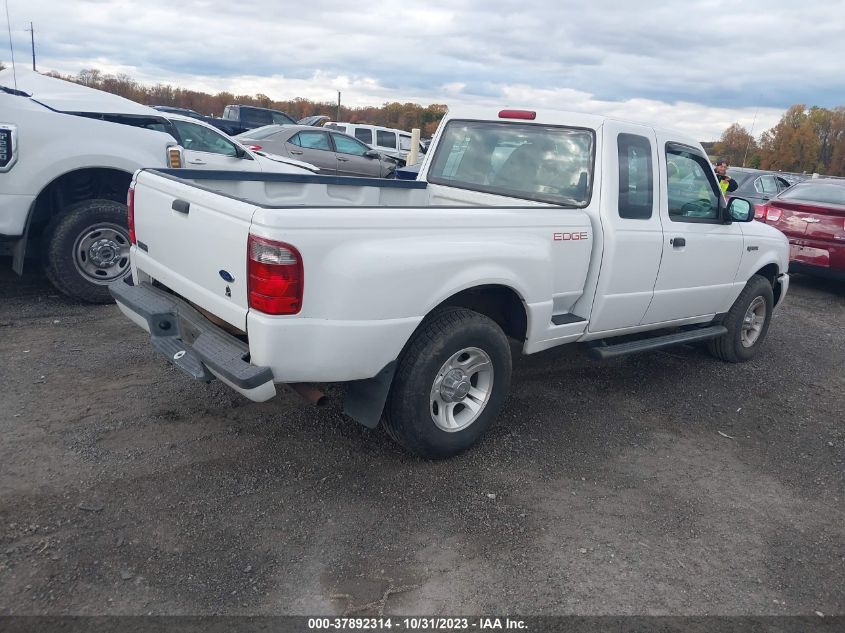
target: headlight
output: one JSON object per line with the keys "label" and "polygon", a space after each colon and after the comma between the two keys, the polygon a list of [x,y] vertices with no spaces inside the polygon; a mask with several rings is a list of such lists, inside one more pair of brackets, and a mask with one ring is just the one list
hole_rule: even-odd
{"label": "headlight", "polygon": [[17,126],[10,124],[0,123],[0,172],[6,172],[10,170],[15,163],[17,159],[18,144],[17,139]]}

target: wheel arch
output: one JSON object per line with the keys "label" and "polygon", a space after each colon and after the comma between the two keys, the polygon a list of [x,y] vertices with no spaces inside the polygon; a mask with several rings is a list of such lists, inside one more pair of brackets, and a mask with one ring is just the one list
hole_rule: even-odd
{"label": "wheel arch", "polygon": [[774,263],[770,263],[763,266],[754,273],[767,279],[772,287],[774,298],[774,305],[777,305],[782,291],[781,285],[777,282],[780,271],[778,265]]}
{"label": "wheel arch", "polygon": [[122,169],[102,166],[88,166],[69,170],[57,176],[43,187],[36,198],[33,208],[27,221],[30,236],[38,235],[52,218],[62,213],[73,204],[89,199],[102,198],[124,203],[133,173]]}
{"label": "wheel arch", "polygon": [[490,318],[499,325],[507,336],[524,342],[528,328],[528,314],[523,297],[512,287],[504,284],[492,283],[470,287],[456,292],[439,303],[428,313],[427,317],[440,309],[448,307],[460,307],[472,310]]}

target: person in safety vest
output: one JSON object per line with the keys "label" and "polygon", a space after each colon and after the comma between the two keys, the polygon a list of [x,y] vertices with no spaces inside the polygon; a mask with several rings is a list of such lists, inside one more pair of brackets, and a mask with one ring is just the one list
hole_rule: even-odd
{"label": "person in safety vest", "polygon": [[719,159],[716,163],[714,170],[717,178],[717,181],[723,194],[735,191],[737,189],[738,185],[736,181],[727,175],[728,163],[725,159]]}

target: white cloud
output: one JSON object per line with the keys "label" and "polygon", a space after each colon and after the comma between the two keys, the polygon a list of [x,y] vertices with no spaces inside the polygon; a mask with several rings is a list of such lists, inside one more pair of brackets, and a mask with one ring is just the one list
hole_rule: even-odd
{"label": "white cloud", "polygon": [[427,103],[516,103],[597,112],[678,127],[703,139],[712,139],[734,121],[749,127],[759,105],[755,134],[773,125],[789,104],[841,105],[845,79],[838,66],[845,55],[845,6],[838,0],[820,0],[797,7],[791,0],[747,0],[741,3],[718,0],[675,0],[654,5],[617,0],[590,3],[548,0],[532,3],[514,0],[434,0],[399,3],[383,1],[355,4],[340,0],[319,0],[297,5],[261,0],[241,4],[225,0],[144,1],[50,0],[8,0],[19,63],[28,63],[28,22],[34,21],[40,67],[73,74],[86,67],[129,74],[146,83],[165,82],[212,92],[264,93],[276,99],[302,97],[333,102],[341,89],[345,105],[372,105],[394,100]]}

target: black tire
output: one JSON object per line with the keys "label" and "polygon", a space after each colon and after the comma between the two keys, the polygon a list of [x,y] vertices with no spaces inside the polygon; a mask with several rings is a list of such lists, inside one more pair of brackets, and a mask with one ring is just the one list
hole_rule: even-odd
{"label": "black tire", "polygon": [[101,275],[83,273],[85,266],[78,263],[76,258],[88,256],[80,246],[94,238],[85,239],[95,235],[98,228],[106,232],[115,239],[111,240],[123,249],[128,249],[127,207],[124,203],[103,199],[81,201],[71,206],[62,214],[54,217],[46,229],[44,237],[43,265],[49,281],[61,292],[70,297],[92,303],[108,303],[113,301],[108,291],[108,284],[123,278],[129,274],[128,253],[109,266],[101,269]]}
{"label": "black tire", "polygon": [[[724,335],[708,342],[708,349],[711,354],[724,361],[734,363],[745,362],[752,359],[757,353],[765,340],[772,314],[774,303],[772,286],[768,279],[759,275],[753,275],[722,321],[729,331]],[[746,315],[754,302],[765,307],[765,315],[761,326],[754,340],[749,346],[747,336],[744,343],[743,326]]]}
{"label": "black tire", "polygon": [[[507,397],[511,375],[511,355],[508,339],[496,322],[483,315],[464,308],[447,308],[434,314],[423,323],[409,342],[400,359],[385,409],[384,426],[391,437],[408,451],[423,458],[436,459],[453,456],[471,447],[493,424]],[[467,348],[481,350],[492,363],[491,383],[488,397],[475,418],[463,429],[452,431],[443,430],[435,423],[432,412],[432,390],[441,370],[449,359]]]}

